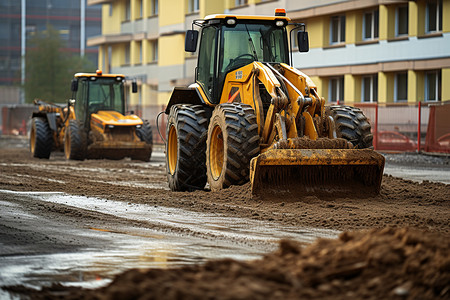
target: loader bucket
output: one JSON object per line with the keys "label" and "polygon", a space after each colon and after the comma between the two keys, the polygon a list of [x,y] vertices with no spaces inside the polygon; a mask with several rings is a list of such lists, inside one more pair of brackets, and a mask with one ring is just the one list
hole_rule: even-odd
{"label": "loader bucket", "polygon": [[380,190],[385,160],[381,154],[369,149],[271,149],[252,159],[250,165],[250,179],[252,187],[252,194],[261,197],[283,197],[287,194],[294,197],[300,197],[304,195],[323,195],[345,197],[361,197],[378,194]]}

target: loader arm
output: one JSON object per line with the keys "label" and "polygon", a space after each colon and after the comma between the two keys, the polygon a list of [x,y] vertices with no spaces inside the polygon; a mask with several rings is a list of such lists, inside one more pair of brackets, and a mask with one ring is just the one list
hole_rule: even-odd
{"label": "loader arm", "polygon": [[[318,129],[314,122],[314,116],[323,118],[325,100],[317,95],[316,87],[308,77],[299,71],[285,64],[278,64],[274,67],[269,63],[255,62],[233,71],[227,74],[220,103],[231,102],[242,102],[251,105],[254,109],[258,120],[259,128],[258,132],[261,137],[261,148],[262,152],[270,148],[279,140],[301,136],[305,135],[314,141],[319,137]],[[261,91],[258,87],[261,82],[270,99],[265,98],[265,104],[261,96]],[[268,102],[270,101],[268,108],[264,109]],[[305,95],[300,91],[306,91]]]}

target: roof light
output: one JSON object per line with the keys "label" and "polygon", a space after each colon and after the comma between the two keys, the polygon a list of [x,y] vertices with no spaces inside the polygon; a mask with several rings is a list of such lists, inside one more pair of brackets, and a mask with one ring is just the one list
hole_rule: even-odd
{"label": "roof light", "polygon": [[277,22],[276,20],[276,24],[275,22],[276,26],[280,27],[284,26],[285,22],[284,24],[284,21],[278,20]]}
{"label": "roof light", "polygon": [[102,70],[96,70],[96,74],[99,76],[102,76]]}
{"label": "roof light", "polygon": [[236,24],[236,20],[232,18],[228,19],[226,20],[228,21],[226,21],[228,25],[235,25]]}
{"label": "roof light", "polygon": [[280,8],[276,8],[278,9],[275,9],[275,16],[286,16],[286,12],[285,9]]}

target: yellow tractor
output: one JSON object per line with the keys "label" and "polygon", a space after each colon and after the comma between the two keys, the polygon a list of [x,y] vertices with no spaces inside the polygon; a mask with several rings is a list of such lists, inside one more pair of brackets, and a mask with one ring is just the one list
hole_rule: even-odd
{"label": "yellow tractor", "polygon": [[165,111],[168,116],[167,128],[166,157],[167,175],[170,188],[175,191],[203,189],[208,181],[211,190],[217,190],[251,181],[252,193],[260,196],[269,193],[315,194],[320,193],[346,194],[358,192],[367,193],[379,193],[384,165],[384,157],[373,150],[371,127],[363,112],[355,107],[334,105],[326,106],[325,100],[318,95],[317,87],[309,77],[290,65],[288,35],[296,28],[299,52],[309,52],[308,34],[304,24],[292,24],[283,9],[277,9],[275,16],[214,15],[193,22],[202,30],[187,30],[184,50],[195,53],[200,36],[195,82],[188,87],[175,87]]}
{"label": "yellow tractor", "polygon": [[[30,149],[33,156],[39,158],[49,158],[52,151],[63,149],[66,159],[83,160],[87,158],[101,158],[120,159],[126,157],[149,162],[151,156],[153,143],[152,130],[148,122],[133,114],[126,114],[126,103],[124,93],[125,76],[120,74],[104,74],[99,70],[95,73],[76,73],[72,81],[71,88],[73,95],[66,105],[61,106],[36,99],[35,103],[40,109],[32,114],[32,122],[30,134]],[[132,91],[137,92],[137,84],[132,81]]]}

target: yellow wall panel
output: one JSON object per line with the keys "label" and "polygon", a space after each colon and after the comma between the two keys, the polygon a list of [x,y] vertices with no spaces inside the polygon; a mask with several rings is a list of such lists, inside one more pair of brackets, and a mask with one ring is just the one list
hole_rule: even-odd
{"label": "yellow wall panel", "polygon": [[166,0],[162,1],[159,1],[159,27],[183,23],[184,23],[185,19],[186,5],[185,1],[173,0]]}
{"label": "yellow wall panel", "polygon": [[171,92],[159,92],[158,94],[157,103],[155,104],[160,105],[167,105],[168,102],[170,98],[171,94]]}
{"label": "yellow wall panel", "polygon": [[450,0],[443,0],[443,14],[442,26],[443,32],[450,32]]}
{"label": "yellow wall panel", "polygon": [[418,11],[418,5],[417,3],[413,1],[409,1],[408,3],[409,15],[409,36],[416,36],[419,34],[418,29],[419,31],[418,24],[418,16],[419,18]]}
{"label": "yellow wall panel", "polygon": [[413,103],[417,102],[418,95],[417,90],[417,76],[415,71],[413,70],[408,70],[408,76],[407,74],[408,82],[408,88],[407,97],[408,103]]}
{"label": "yellow wall panel", "polygon": [[306,21],[306,28],[309,33],[309,38],[310,48],[322,48],[328,45],[329,37],[329,18],[311,18]]}
{"label": "yellow wall panel", "polygon": [[379,10],[379,39],[382,40],[391,39],[395,37],[395,7],[391,5],[390,6],[384,5],[380,5]]}
{"label": "yellow wall panel", "polygon": [[177,65],[184,64],[184,34],[177,34],[175,35],[163,36],[159,38],[159,54],[158,65],[161,66]]}
{"label": "yellow wall panel", "polygon": [[441,101],[449,101],[450,99],[450,68],[443,68],[442,70],[441,79],[442,93],[441,97]]}
{"label": "yellow wall panel", "polygon": [[378,102],[381,103],[393,103],[394,95],[394,86],[395,78],[394,73],[389,73],[379,72],[378,75]]}
{"label": "yellow wall panel", "polygon": [[125,60],[124,59],[125,54],[123,53],[125,52],[124,45],[122,44],[116,44],[112,46],[112,50],[111,65],[113,67],[118,67],[124,64]]}
{"label": "yellow wall panel", "polygon": [[213,14],[219,14],[223,13],[226,7],[226,1],[218,1],[204,0],[200,0],[199,2],[200,14],[200,18],[203,18],[208,15]]}
{"label": "yellow wall panel", "polygon": [[345,74],[344,77],[344,101],[347,102],[353,102],[356,100],[354,99],[355,83],[354,76],[353,76],[350,74]]}
{"label": "yellow wall panel", "polygon": [[[110,4],[106,4],[102,6],[102,35],[110,34],[114,34],[120,33],[120,27],[122,19],[120,18],[124,13],[123,9],[119,2],[113,2]],[[112,5],[112,14],[110,17],[110,5]]]}
{"label": "yellow wall panel", "polygon": [[345,29],[346,33],[345,32],[346,37],[345,40],[346,44],[354,44],[356,41],[356,15],[354,12],[350,12],[346,14],[346,25]]}

